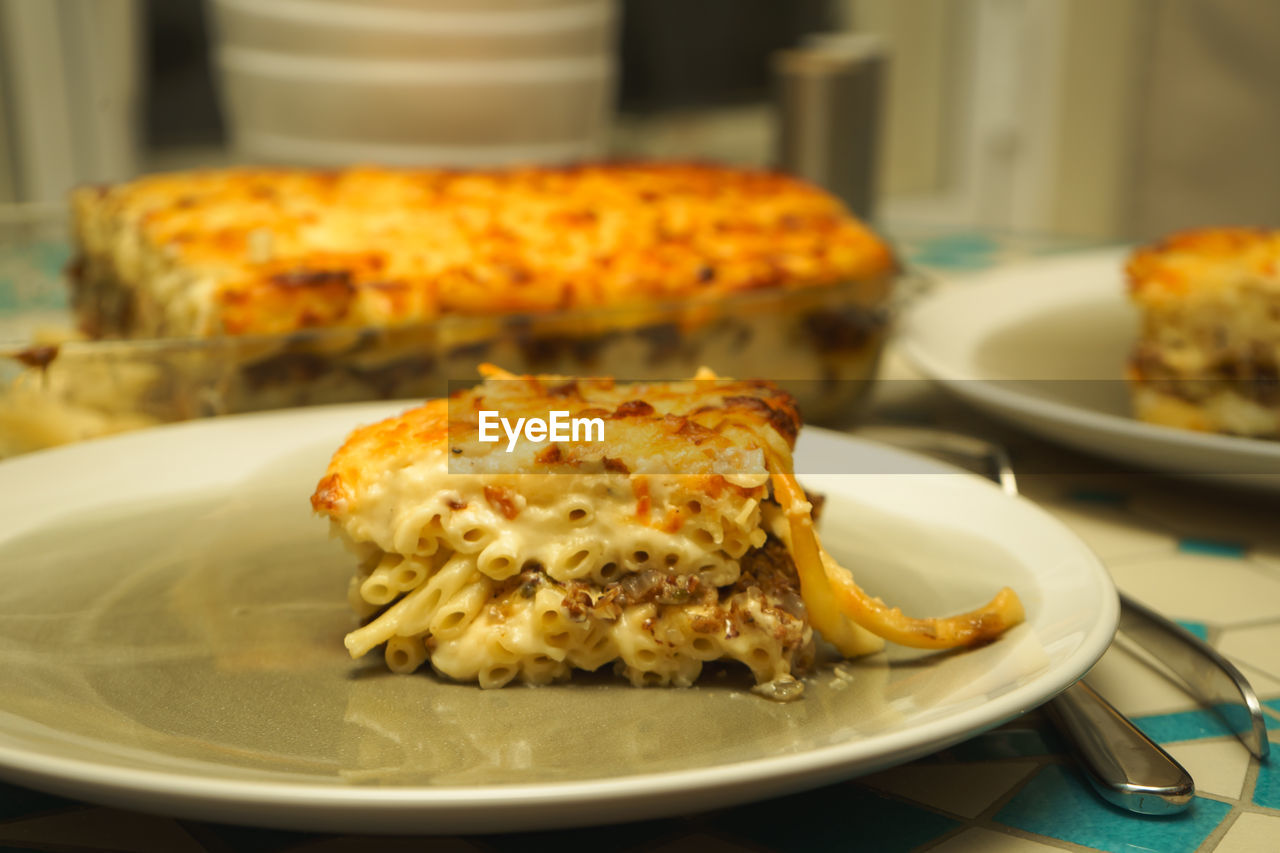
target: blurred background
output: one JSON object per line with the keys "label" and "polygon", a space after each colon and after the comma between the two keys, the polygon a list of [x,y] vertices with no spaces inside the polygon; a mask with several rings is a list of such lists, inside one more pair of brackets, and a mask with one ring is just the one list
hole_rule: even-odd
{"label": "blurred background", "polygon": [[[626,157],[698,158],[753,165],[787,165],[786,128],[866,152],[864,184],[874,198],[859,207],[883,223],[988,228],[1111,239],[1141,239],[1204,222],[1280,225],[1280,3],[1247,0],[554,0],[0,0],[0,203],[57,204],[75,183],[124,178],[140,172],[241,162],[482,164]],[[855,71],[872,60],[874,92],[834,96],[786,95],[781,51],[819,47],[851,57]]]}

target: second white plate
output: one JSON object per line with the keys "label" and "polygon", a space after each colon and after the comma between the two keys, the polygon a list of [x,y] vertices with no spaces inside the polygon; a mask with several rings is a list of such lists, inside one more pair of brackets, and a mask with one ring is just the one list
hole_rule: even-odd
{"label": "second white plate", "polygon": [[1051,439],[1128,464],[1170,474],[1200,476],[1247,487],[1280,490],[1280,443],[1182,430],[1139,422],[1131,416],[1124,368],[1139,325],[1136,312],[1128,302],[1122,270],[1127,251],[1113,249],[1076,254],[1006,267],[958,281],[919,304],[905,319],[898,344],[905,356],[927,375],[972,404]]}

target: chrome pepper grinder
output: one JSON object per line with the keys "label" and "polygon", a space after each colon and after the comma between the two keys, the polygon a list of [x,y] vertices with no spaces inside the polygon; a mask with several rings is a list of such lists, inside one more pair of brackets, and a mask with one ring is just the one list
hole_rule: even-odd
{"label": "chrome pepper grinder", "polygon": [[887,48],[882,40],[874,35],[849,33],[810,35],[801,47],[773,54],[777,123],[775,164],[782,170],[814,182],[839,196],[853,213],[867,221],[874,217],[875,185],[882,91],[887,68]]}

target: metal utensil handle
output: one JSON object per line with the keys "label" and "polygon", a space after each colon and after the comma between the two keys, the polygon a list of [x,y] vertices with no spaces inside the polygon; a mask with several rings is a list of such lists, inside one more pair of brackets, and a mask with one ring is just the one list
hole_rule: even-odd
{"label": "metal utensil handle", "polygon": [[[1072,749],[1099,795],[1117,806],[1136,813],[1152,815],[1169,815],[1186,809],[1194,797],[1194,782],[1188,771],[1082,680],[1045,705],[1046,713]],[[933,454],[957,457],[978,465],[1011,497],[1019,494],[1010,458],[1003,447],[976,437],[926,428],[877,428],[866,433],[896,445]]]}
{"label": "metal utensil handle", "polygon": [[1185,629],[1121,593],[1120,630],[1130,639],[1152,654],[1175,675],[1201,703],[1219,716],[1230,731],[1234,732],[1249,750],[1261,760],[1269,755],[1269,743],[1264,716],[1257,695],[1242,673],[1213,648]]}
{"label": "metal utensil handle", "polygon": [[1069,739],[1091,784],[1104,799],[1126,810],[1146,815],[1164,815],[1176,813],[1187,808],[1195,793],[1194,781],[1186,770],[1086,683],[1080,680],[1045,706],[1045,710],[1060,731]]}

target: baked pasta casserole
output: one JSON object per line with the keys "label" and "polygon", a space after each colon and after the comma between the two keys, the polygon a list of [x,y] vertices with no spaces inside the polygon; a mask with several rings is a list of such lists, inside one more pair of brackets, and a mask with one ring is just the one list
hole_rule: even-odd
{"label": "baked pasta casserole", "polygon": [[613,375],[641,379],[691,375],[701,363],[722,363],[785,382],[813,419],[846,422],[862,400],[887,336],[898,265],[889,247],[826,192],[778,173],[696,164],[636,163],[484,171],[244,168],[163,174],[75,191],[72,202],[76,254],[69,270],[76,324],[86,340],[63,334],[13,344],[10,393],[0,395],[0,456],[149,423],[294,406],[444,396],[449,380],[471,378],[479,362],[503,363],[525,373]]}
{"label": "baked pasta casserole", "polygon": [[1156,244],[1139,249],[1130,258],[1127,270],[1131,296],[1141,312],[1141,331],[1129,365],[1135,413],[1142,420],[1181,428],[1263,438],[1280,437],[1280,231],[1238,228],[1208,228],[1175,234]]}
{"label": "baked pasta casserole", "polygon": [[[762,693],[789,699],[803,690],[796,678],[813,662],[816,631],[847,657],[879,650],[885,639],[917,647],[946,648],[988,641],[1022,619],[1021,604],[1008,588],[981,610],[945,619],[913,619],[862,592],[819,544],[813,521],[817,499],[804,493],[792,475],[792,451],[801,422],[792,398],[769,382],[720,379],[707,372],[684,382],[621,384],[609,379],[515,376],[485,365],[485,383],[353,432],[334,456],[310,501],[359,560],[348,598],[365,622],[345,638],[353,658],[381,648],[390,669],[407,674],[427,663],[442,676],[495,688],[513,681],[540,684],[567,679],[573,669],[594,670],[609,664],[634,685],[691,685],[707,661],[726,659],[749,667]],[[496,411],[510,421],[561,412],[580,420],[600,420],[603,435],[543,441],[485,441],[485,414]]]}

